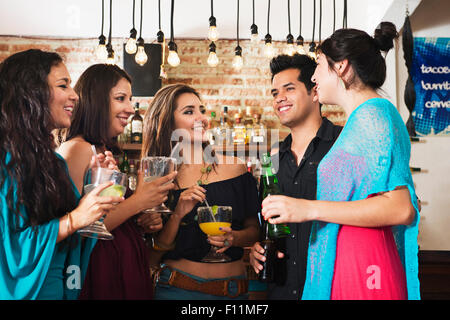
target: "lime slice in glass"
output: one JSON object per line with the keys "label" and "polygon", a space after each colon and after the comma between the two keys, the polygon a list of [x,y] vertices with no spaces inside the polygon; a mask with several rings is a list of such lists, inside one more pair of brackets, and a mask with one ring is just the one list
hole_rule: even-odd
{"label": "lime slice in glass", "polygon": [[125,189],[123,186],[119,185],[113,185],[103,190],[99,195],[102,196],[112,196],[123,197],[124,193],[125,193]]}

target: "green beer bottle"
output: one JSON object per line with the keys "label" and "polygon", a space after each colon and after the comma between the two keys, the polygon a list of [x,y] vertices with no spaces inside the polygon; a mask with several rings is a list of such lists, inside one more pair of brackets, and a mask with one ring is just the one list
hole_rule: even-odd
{"label": "green beer bottle", "polygon": [[[267,155],[263,155],[262,168],[262,174],[261,178],[263,186],[263,199],[270,195],[277,195],[281,193],[278,183],[277,177],[273,171],[271,159],[269,152]],[[269,224],[269,234],[272,239],[277,238],[285,237],[291,234],[289,227],[285,224]]]}

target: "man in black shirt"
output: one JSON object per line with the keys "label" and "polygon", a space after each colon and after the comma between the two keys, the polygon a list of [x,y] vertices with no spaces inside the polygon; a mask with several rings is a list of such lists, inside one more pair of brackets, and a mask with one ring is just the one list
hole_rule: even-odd
{"label": "man in black shirt", "polygon": [[[278,152],[272,150],[273,163],[278,161],[278,169],[277,176],[282,193],[287,196],[312,200],[316,199],[317,173],[317,166],[337,139],[342,127],[336,126],[327,119],[321,116],[320,107],[311,78],[316,67],[315,61],[308,56],[297,54],[293,56],[281,55],[276,57],[271,61],[273,108],[281,123],[290,129],[291,133],[280,145]],[[308,246],[312,221],[302,223],[290,223],[291,236],[278,241],[279,254],[276,269],[276,281],[268,286],[268,299],[297,300],[301,298],[305,281]],[[258,242],[252,248],[250,255],[250,262],[257,273],[262,267],[259,260],[263,259],[263,250]]]}

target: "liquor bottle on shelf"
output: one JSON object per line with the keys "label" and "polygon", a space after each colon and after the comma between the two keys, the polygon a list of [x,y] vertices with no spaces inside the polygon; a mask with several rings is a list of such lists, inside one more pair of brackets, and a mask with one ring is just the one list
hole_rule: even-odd
{"label": "liquor bottle on shelf", "polygon": [[254,115],[254,119],[255,119],[251,133],[250,143],[264,143],[267,141],[266,134],[266,129],[262,123],[261,122],[261,114],[259,113],[255,113]]}
{"label": "liquor bottle on shelf", "polygon": [[239,112],[235,114],[235,122],[233,130],[233,142],[236,144],[245,144],[246,142],[246,128],[242,122],[242,116],[240,112]]}
{"label": "liquor bottle on shelf", "polygon": [[233,122],[231,118],[228,113],[228,106],[224,106],[223,108],[223,112],[222,116],[225,123],[231,128],[233,127]]}
{"label": "liquor bottle on shelf", "polygon": [[[263,155],[262,164],[262,174],[261,179],[263,186],[263,194],[262,192],[263,199],[270,195],[276,195],[281,193],[278,183],[277,177],[273,171],[272,163],[270,153],[268,153]],[[269,224],[268,228],[269,234],[272,239],[277,238],[285,237],[291,234],[290,228],[285,224]]]}
{"label": "liquor bottle on shelf", "polygon": [[262,263],[263,269],[259,271],[258,277],[259,281],[268,283],[274,281],[275,262],[276,256],[276,250],[275,241],[270,238],[269,231],[269,224],[267,221],[264,226],[264,238],[261,242],[261,245],[264,250],[264,254],[263,254],[266,259]]}
{"label": "liquor bottle on shelf", "polygon": [[142,141],[143,119],[139,112],[139,103],[137,102],[135,106],[135,113],[132,118],[131,121],[131,143],[141,144],[143,142]]}
{"label": "liquor bottle on shelf", "polygon": [[137,180],[137,176],[134,162],[131,160],[129,173],[128,174],[128,186],[130,190],[134,192],[136,190]]}
{"label": "liquor bottle on shelf", "polygon": [[252,115],[252,108],[248,106],[247,105],[245,116],[243,120],[243,123],[246,129],[246,142],[244,143],[248,144],[250,142],[252,130],[253,130],[254,121]]}
{"label": "liquor bottle on shelf", "polygon": [[119,168],[120,171],[124,173],[128,173],[130,170],[130,165],[128,160],[128,156],[126,151],[124,151],[124,155],[123,160],[120,167]]}
{"label": "liquor bottle on shelf", "polygon": [[209,121],[208,128],[208,139],[210,144],[213,145],[218,144],[218,140],[216,143],[216,138],[217,132],[216,127],[217,129],[220,125],[220,123],[216,118],[216,114],[213,110],[211,113],[211,117]]}
{"label": "liquor bottle on shelf", "polygon": [[227,124],[226,118],[222,116],[221,118],[220,116],[220,122],[219,126],[215,128],[215,137],[217,141],[216,142],[217,145],[222,145],[226,142],[228,144],[232,142],[232,130],[228,123]]}

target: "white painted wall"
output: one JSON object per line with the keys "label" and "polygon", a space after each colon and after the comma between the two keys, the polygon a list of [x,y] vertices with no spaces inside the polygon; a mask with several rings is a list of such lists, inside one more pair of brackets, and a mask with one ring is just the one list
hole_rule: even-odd
{"label": "white painted wall", "polygon": [[[450,137],[426,137],[422,143],[412,143],[411,167],[420,167],[427,171],[413,174],[413,179],[416,185],[416,193],[423,202],[419,232],[419,244],[421,250],[450,250]],[[410,18],[414,37],[450,37],[450,0],[426,0],[421,2]],[[405,85],[407,77],[407,71],[403,57],[403,51],[400,38],[398,49],[396,53],[397,59],[397,105],[403,118],[406,123],[409,113],[403,99]]]}

